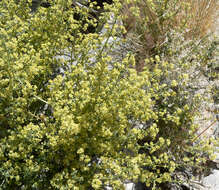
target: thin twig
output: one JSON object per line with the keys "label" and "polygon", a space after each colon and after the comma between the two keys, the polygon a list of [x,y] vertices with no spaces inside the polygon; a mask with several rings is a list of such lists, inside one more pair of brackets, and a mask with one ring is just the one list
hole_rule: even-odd
{"label": "thin twig", "polygon": [[191,141],[193,142],[198,138],[208,129],[217,122],[217,119],[213,122],[205,129],[196,137]]}
{"label": "thin twig", "polygon": [[33,96],[44,103],[49,105],[49,103],[38,96],[34,95]]}

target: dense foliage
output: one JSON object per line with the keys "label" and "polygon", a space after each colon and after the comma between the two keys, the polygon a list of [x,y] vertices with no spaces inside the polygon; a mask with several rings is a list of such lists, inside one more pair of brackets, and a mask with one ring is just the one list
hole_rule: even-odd
{"label": "dense foliage", "polygon": [[[139,62],[137,51],[128,48],[123,51],[122,46],[130,47],[130,43],[125,24],[127,18],[121,3],[115,0],[112,5],[107,4],[98,16],[98,21],[107,22],[104,26],[97,23],[97,18],[91,17],[91,12],[99,8],[93,3],[82,7],[72,5],[72,0],[60,0],[50,1],[49,8],[41,7],[35,12],[31,12],[31,4],[25,0],[15,1],[1,0],[0,5],[0,124],[1,129],[0,138],[0,189],[102,189],[106,186],[110,186],[116,189],[123,189],[123,183],[127,181],[137,182],[141,181],[150,189],[167,188],[168,182],[178,182],[173,173],[186,167],[195,172],[200,172],[207,159],[212,159],[211,141],[193,143],[196,133],[197,126],[194,122],[203,99],[198,90],[193,88],[192,84],[196,78],[189,75],[195,71],[200,72],[211,62],[215,48],[207,39],[200,41],[198,48],[195,40],[183,43],[186,36],[179,31],[166,30],[165,36],[168,40],[147,51],[145,46],[140,49],[144,64],[140,71],[136,71],[136,66]],[[148,4],[149,8],[160,11],[161,1],[157,0],[155,4]],[[131,9],[136,17],[140,17],[138,6],[134,7],[127,4]],[[86,29],[91,26],[98,26],[98,30],[90,32]],[[145,43],[146,38],[140,36],[138,40]],[[163,12],[171,10],[164,7]],[[76,18],[75,14],[80,15],[80,19]]]}

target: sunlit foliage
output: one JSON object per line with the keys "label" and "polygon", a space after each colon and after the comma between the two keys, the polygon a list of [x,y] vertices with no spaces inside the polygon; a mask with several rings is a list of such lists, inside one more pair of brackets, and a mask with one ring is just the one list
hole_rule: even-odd
{"label": "sunlit foliage", "polygon": [[[113,57],[113,49],[119,47],[120,42],[125,43],[121,38],[125,30],[122,24],[121,5],[119,1],[114,1],[113,5],[106,5],[105,10],[100,16],[101,21],[111,20],[103,26],[102,33],[87,33],[87,26],[97,24],[96,20],[89,17],[89,12],[93,5],[90,3],[90,8],[73,6],[71,0],[61,0],[51,1],[51,6],[47,8],[40,7],[33,15],[30,10],[30,5],[25,0],[15,1],[1,0],[0,5],[0,124],[1,129],[0,140],[0,189],[9,189],[101,189],[105,186],[111,186],[115,189],[123,189],[123,183],[127,180],[134,182],[142,181],[147,187],[155,189],[165,183],[174,180],[174,171],[187,165],[197,169],[211,156],[212,150],[207,146],[192,145],[196,128],[193,122],[202,99],[196,92],[190,96],[188,85],[190,81],[187,70],[193,66],[188,63],[180,73],[173,75],[179,67],[180,62],[174,63],[174,60],[164,58],[168,54],[157,55],[144,60],[145,66],[140,73],[135,70],[135,55],[129,52],[119,61]],[[76,13],[80,14],[84,21],[77,20],[72,16]]]}

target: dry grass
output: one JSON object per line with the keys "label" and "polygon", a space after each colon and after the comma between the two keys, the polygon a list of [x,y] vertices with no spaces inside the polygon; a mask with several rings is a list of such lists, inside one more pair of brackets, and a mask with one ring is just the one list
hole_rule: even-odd
{"label": "dry grass", "polygon": [[[132,40],[141,44],[141,48],[138,50],[136,58],[138,63],[137,70],[141,70],[145,57],[153,55],[154,49],[159,47],[164,41],[166,36],[170,30],[183,30],[186,39],[202,38],[210,32],[215,30],[215,22],[217,15],[218,8],[218,4],[217,0],[164,0],[161,4],[159,1],[155,0],[150,3],[152,1],[145,0],[141,0],[136,3],[123,4],[122,15],[123,13],[123,22],[125,27],[127,31],[128,38]],[[139,12],[139,16],[135,16],[133,11],[136,7]]]}
{"label": "dry grass", "polygon": [[[145,32],[146,29],[148,33],[149,32],[154,32],[162,34],[166,32],[170,29],[177,28],[183,28],[188,30],[190,34],[189,37],[194,37],[193,35],[201,37],[205,35],[210,31],[213,31],[215,28],[215,19],[218,15],[217,14],[218,8],[218,4],[217,0],[179,0],[181,1],[173,0],[167,0],[162,3],[156,3],[156,0],[152,6],[147,0],[142,0],[137,3],[124,4],[122,12],[124,16],[124,24],[126,28],[127,32],[133,31],[138,32]],[[132,8],[134,7],[138,8],[140,12],[140,16],[138,19],[132,12]],[[169,14],[169,16],[165,16],[165,14]]]}
{"label": "dry grass", "polygon": [[188,30],[187,35],[186,37],[190,38],[197,37],[202,37],[206,35],[206,34],[215,30],[215,19],[218,15],[217,14],[218,8],[218,4],[217,0],[182,0],[190,5],[190,7],[187,12],[183,11],[179,13],[176,17],[175,22],[176,20],[176,25],[180,25],[182,20],[183,20],[187,21],[185,23]]}

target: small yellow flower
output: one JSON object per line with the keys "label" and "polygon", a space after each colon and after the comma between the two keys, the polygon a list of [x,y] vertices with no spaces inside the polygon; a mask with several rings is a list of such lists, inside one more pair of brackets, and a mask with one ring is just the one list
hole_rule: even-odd
{"label": "small yellow flower", "polygon": [[176,80],[172,80],[171,85],[172,87],[176,87],[178,84]]}
{"label": "small yellow flower", "polygon": [[78,149],[77,153],[80,154],[84,153],[84,149],[83,148],[79,148],[81,149]]}

